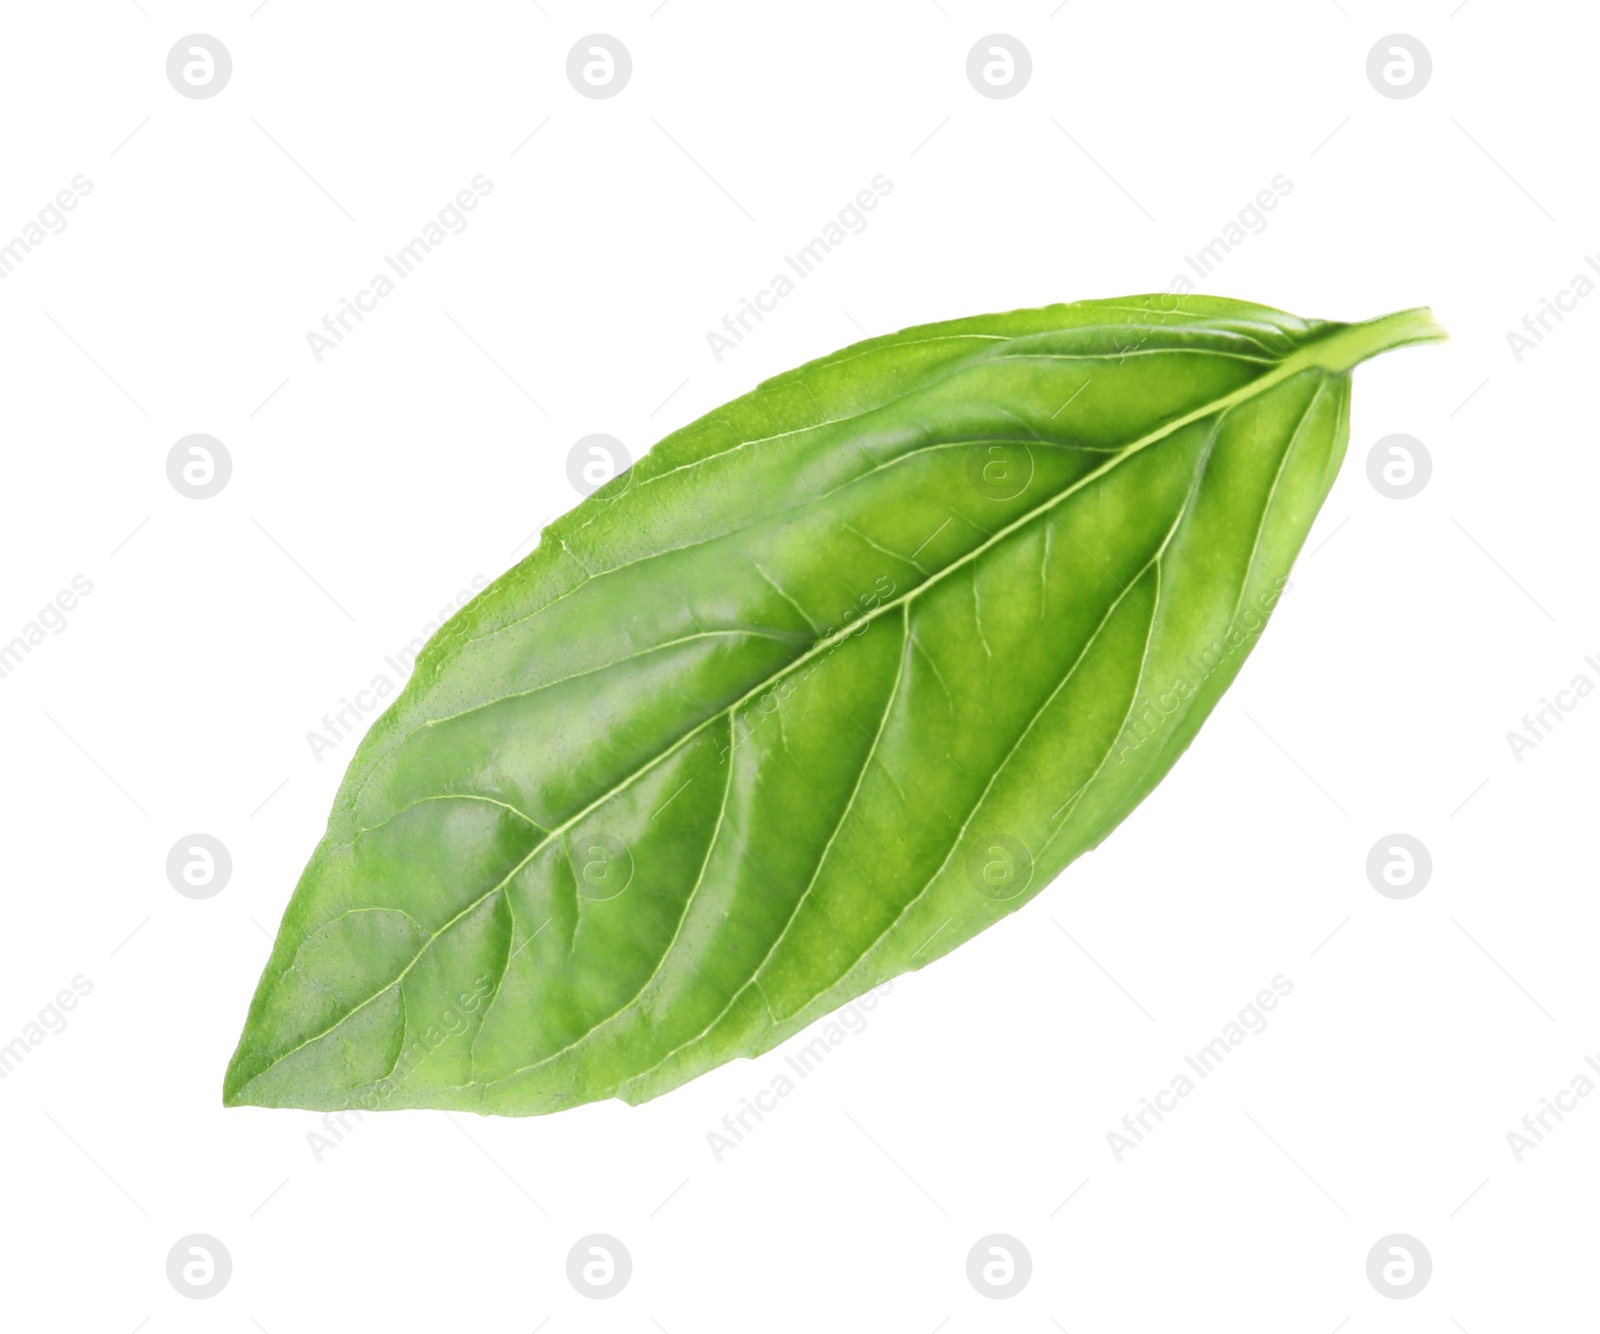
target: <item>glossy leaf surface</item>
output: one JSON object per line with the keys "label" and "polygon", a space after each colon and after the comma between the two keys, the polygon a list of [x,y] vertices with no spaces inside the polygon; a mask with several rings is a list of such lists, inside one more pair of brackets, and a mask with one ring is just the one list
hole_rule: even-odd
{"label": "glossy leaf surface", "polygon": [[454,617],[426,649],[410,684],[361,744],[284,919],[224,1085],[227,1103],[321,1108],[429,1106],[516,1115],[549,1112],[601,1097],[645,1101],[735,1056],[758,1054],[876,984],[932,961],[1022,905],[1121,821],[1173,764],[1245,660],[1334,477],[1346,446],[1352,366],[1384,349],[1443,336],[1425,310],[1344,326],[1217,298],[1138,297],[964,319],[867,341],[779,377],[678,432],[547,530],[538,549]]}

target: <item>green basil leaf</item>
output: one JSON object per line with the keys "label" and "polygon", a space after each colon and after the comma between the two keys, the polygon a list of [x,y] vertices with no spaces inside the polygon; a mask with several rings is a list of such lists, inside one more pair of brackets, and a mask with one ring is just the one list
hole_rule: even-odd
{"label": "green basil leaf", "polygon": [[673,435],[546,530],[538,548],[455,616],[424,650],[410,683],[362,742],[286,914],[224,1083],[226,1103],[313,1108],[436,1107],[515,1115],[543,1113],[601,1098],[648,1100],[731,1058],[761,1053],[875,985],[932,961],[1023,904],[1121,821],[1170,768],[1239,669],[1268,616],[1345,453],[1352,367],[1382,350],[1445,336],[1425,309],[1354,325],[1311,321],[1228,299],[1161,296],[1085,302],[928,325],[858,344],[776,378]]}

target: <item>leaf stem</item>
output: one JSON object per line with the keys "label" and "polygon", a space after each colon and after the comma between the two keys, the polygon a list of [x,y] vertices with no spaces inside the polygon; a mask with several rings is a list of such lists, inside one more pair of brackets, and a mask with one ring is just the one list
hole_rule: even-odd
{"label": "leaf stem", "polygon": [[1348,372],[1360,363],[1378,354],[1411,344],[1447,341],[1449,336],[1439,324],[1428,307],[1417,307],[1367,321],[1337,327],[1331,335],[1305,349],[1305,355],[1312,364],[1337,373]]}

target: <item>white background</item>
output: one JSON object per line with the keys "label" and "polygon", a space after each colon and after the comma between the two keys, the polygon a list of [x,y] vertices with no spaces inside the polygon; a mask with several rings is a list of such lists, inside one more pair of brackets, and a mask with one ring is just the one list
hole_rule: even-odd
{"label": "white background", "polygon": [[[5,9],[0,240],[19,231],[80,172],[94,189],[0,284],[5,441],[0,641],[17,633],[79,573],[94,590],[0,685],[8,877],[0,955],[0,1044],[13,1039],[80,973],[94,990],[1,1081],[3,1325],[66,1331],[581,1330],[1155,1330],[1513,1330],[1591,1319],[1600,1097],[1586,1099],[1519,1163],[1506,1137],[1600,1052],[1591,697],[1518,761],[1505,736],[1600,654],[1592,593],[1597,299],[1578,308],[1518,363],[1505,335],[1577,274],[1600,229],[1591,149],[1597,16],[1584,5],[1268,0],[1253,3],[969,2],[343,4],[103,0]],[[314,761],[305,737],[468,586],[525,556],[539,524],[576,502],[564,461],[580,436],[606,431],[634,450],[801,360],[914,322],[1163,287],[1280,172],[1294,189],[1200,288],[1340,320],[1431,303],[1455,341],[1387,356],[1357,372],[1350,454],[1269,632],[1186,758],[1127,824],[1021,912],[889,993],[857,1033],[720,1162],[706,1136],[783,1068],[783,1051],[728,1065],[641,1109],[611,1102],[526,1121],[398,1111],[369,1117],[317,1161],[315,1113],[221,1108],[220,1080],[289,891],[317,839],[353,741]],[[849,240],[720,363],[705,337],[879,172],[894,189]],[[479,172],[494,189],[446,243],[319,364],[305,338]],[[1294,991],[1216,1073],[1119,1163],[1106,1137],[1279,973]],[[590,1301],[565,1278],[568,1248],[594,1231],[622,1239],[635,1268],[620,1296]],[[1028,45],[1033,79],[1014,99],[981,98],[964,73],[972,44],[998,30]],[[612,100],[581,98],[564,75],[567,50],[594,31],[626,43],[634,75]],[[224,892],[195,902],[167,883],[167,850],[196,830],[222,839],[234,861]],[[967,1250],[994,1231],[1027,1245],[1034,1277],[1018,1297],[990,1301],[966,1279]],[[213,99],[180,97],[164,74],[168,49],[195,31],[227,44],[234,74]],[[167,451],[195,431],[224,441],[234,475],[215,499],[189,500],[167,482]],[[1435,1269],[1419,1296],[1392,1301],[1366,1279],[1368,1249],[1395,1231],[1423,1240]],[[1434,475],[1415,499],[1388,500],[1366,478],[1367,451],[1395,431],[1424,441]],[[1368,49],[1398,31],[1428,46],[1433,78],[1416,98],[1386,99],[1366,79]],[[221,1239],[234,1270],[219,1296],[192,1301],[167,1281],[167,1251],[190,1232]],[[1367,851],[1398,830],[1431,849],[1432,880],[1404,902],[1373,891]]]}

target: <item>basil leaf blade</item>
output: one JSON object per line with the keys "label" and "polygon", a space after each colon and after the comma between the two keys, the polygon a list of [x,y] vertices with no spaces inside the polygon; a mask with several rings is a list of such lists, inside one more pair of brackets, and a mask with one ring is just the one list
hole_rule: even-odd
{"label": "basil leaf blade", "polygon": [[863,342],[776,378],[673,435],[547,530],[537,550],[451,619],[422,653],[410,683],[362,742],[287,911],[224,1083],[225,1103],[314,1108],[438,1107],[513,1115],[543,1113],[610,1096],[640,1103],[736,1056],[758,1055],[874,985],[930,962],[1026,902],[1119,823],[1175,763],[1258,637],[1344,456],[1352,367],[1383,350],[1445,336],[1425,310],[1344,326],[1218,298],[1132,297],[955,320]]}

